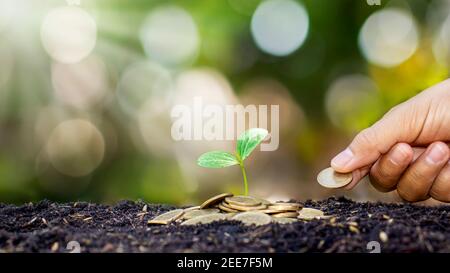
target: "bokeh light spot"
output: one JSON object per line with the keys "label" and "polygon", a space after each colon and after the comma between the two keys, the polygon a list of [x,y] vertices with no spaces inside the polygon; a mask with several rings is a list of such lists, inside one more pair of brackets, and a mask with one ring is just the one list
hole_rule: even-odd
{"label": "bokeh light spot", "polygon": [[261,3],[256,10],[252,17],[251,24],[251,31],[255,41],[259,48],[265,52],[277,56],[283,56],[288,55],[300,47],[304,42],[307,36],[309,27],[309,18],[307,12],[303,6],[297,2],[290,0],[269,0]]}
{"label": "bokeh light spot", "polygon": [[46,148],[49,160],[55,169],[66,175],[76,177],[85,176],[89,174],[97,168],[104,158],[105,144],[103,136],[96,126],[89,121],[81,119],[74,119],[62,122],[54,129],[48,140]]}
{"label": "bokeh light spot", "polygon": [[0,1],[0,33],[4,31],[10,26],[14,16],[16,13],[16,5],[14,4],[15,0],[4,0]]}
{"label": "bokeh light spot", "polygon": [[439,28],[436,35],[435,35],[433,43],[433,53],[437,62],[438,62],[443,65],[448,67],[450,64],[450,17],[449,15]]}
{"label": "bokeh light spot", "polygon": [[419,39],[419,32],[415,21],[411,14],[401,9],[395,8],[387,8],[372,14],[365,22],[361,29],[359,36],[359,45],[363,54],[368,61],[376,65],[384,67],[393,67],[398,65],[405,61],[412,56],[418,47]]}
{"label": "bokeh light spot", "polygon": [[147,61],[143,61],[132,64],[128,67],[123,74],[118,84],[117,91],[116,93],[119,104],[124,111],[128,114],[133,115],[140,110],[140,109],[147,101],[150,97],[157,97],[161,100],[165,100],[169,96],[172,89],[172,78],[169,72],[164,68],[158,64]]}
{"label": "bokeh light spot", "polygon": [[197,97],[201,97],[205,104],[210,104],[225,105],[232,102],[236,99],[230,84],[223,74],[216,70],[207,68],[196,69],[188,70],[178,75],[176,82],[175,96],[174,100],[175,104],[188,104],[193,102],[193,98]]}
{"label": "bokeh light spot", "polygon": [[[274,79],[268,78],[258,78],[250,81],[244,85],[240,93],[240,100],[244,105],[248,105],[252,104],[260,106],[261,105],[265,105],[269,107],[272,105],[278,105],[280,110],[279,115],[279,120],[275,120],[278,124],[281,134],[293,134],[294,132],[302,129],[305,122],[305,116],[302,108],[292,97],[289,89],[280,82]],[[268,120],[270,125],[272,112],[268,112]],[[296,123],[295,127],[291,126]]]}
{"label": "bokeh light spot", "polygon": [[147,149],[151,154],[161,156],[161,157],[171,155],[173,148],[173,141],[170,133],[172,123],[170,117],[170,108],[167,102],[157,98],[149,98],[139,111],[137,120],[142,139]]}
{"label": "bokeh light spot", "polygon": [[[174,106],[182,105],[188,107],[191,113],[192,126],[196,126],[196,122],[201,118],[205,123],[208,118],[205,118],[202,111],[208,106],[215,105],[222,107],[229,105],[235,105],[238,101],[228,80],[223,74],[216,70],[208,68],[199,68],[185,71],[179,74],[176,79],[175,90],[173,101]],[[199,185],[211,185],[212,183],[219,185],[230,178],[230,173],[225,170],[218,170],[215,172],[206,172],[196,164],[197,159],[200,154],[206,151],[215,150],[220,150],[229,151],[234,149],[234,142],[225,140],[206,140],[202,138],[201,140],[185,141],[176,141],[173,146],[176,158],[182,172],[186,180],[186,187],[192,191],[196,190]],[[202,110],[198,111],[195,106],[195,99],[202,99]],[[219,130],[223,129],[223,133],[230,129],[227,124],[223,124]]]}
{"label": "bokeh light spot", "polygon": [[97,27],[94,18],[88,13],[82,9],[74,6],[70,6],[68,7],[61,7],[53,9],[47,14],[41,26],[41,37],[42,43],[45,49],[50,56],[57,61],[64,63],[74,63],[78,62],[90,54],[95,47],[97,36]]}
{"label": "bokeh light spot", "polygon": [[180,7],[174,6],[164,6],[154,9],[148,16],[141,27],[140,34],[140,38],[146,53],[152,60],[170,66],[177,66],[192,61],[197,54],[200,42],[197,27],[193,19],[189,13]]}
{"label": "bokeh light spot", "polygon": [[[197,121],[201,120],[205,123],[209,118],[205,116],[203,112],[206,107],[211,106],[218,106],[225,110],[225,105],[232,105],[237,104],[237,99],[227,78],[219,71],[207,68],[201,68],[188,70],[178,75],[175,86],[175,93],[172,101],[174,106],[182,105],[188,107],[191,113],[192,123],[192,131],[203,129],[198,127],[199,123]],[[192,141],[183,141],[177,142],[179,151],[188,154],[195,161],[198,154],[205,150],[211,149],[219,149],[226,150],[231,147],[231,142],[224,140],[214,140],[210,141],[204,139]],[[225,132],[232,129],[227,127],[229,124],[222,124],[217,130]],[[196,100],[201,100],[201,109],[197,109],[197,105]],[[193,131],[191,136],[195,135]],[[172,121],[175,122],[176,118]]]}
{"label": "bokeh light spot", "polygon": [[382,110],[380,102],[380,98],[377,85],[368,77],[363,75],[355,74],[353,75],[347,75],[337,79],[331,85],[326,95],[325,105],[328,116],[334,125],[348,132],[353,133],[370,125],[371,122],[377,118]]}
{"label": "bokeh light spot", "polygon": [[105,96],[106,92],[108,89],[108,77],[105,65],[98,57],[91,56],[78,63],[74,64],[67,64],[55,62],[52,66],[52,82],[56,98],[66,104],[81,109],[86,109],[99,103]]}

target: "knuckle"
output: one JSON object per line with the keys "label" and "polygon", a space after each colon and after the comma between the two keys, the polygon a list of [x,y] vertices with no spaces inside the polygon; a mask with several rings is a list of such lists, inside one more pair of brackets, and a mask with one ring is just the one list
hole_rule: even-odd
{"label": "knuckle", "polygon": [[410,190],[405,189],[402,187],[398,187],[397,190],[398,195],[404,200],[410,202],[415,202],[419,201],[417,194],[415,194]]}
{"label": "knuckle", "polygon": [[407,177],[408,183],[411,187],[415,187],[415,185],[424,184],[425,176],[423,175],[425,175],[423,171],[419,171],[418,168],[414,168],[414,166],[411,168],[410,168],[407,174]]}
{"label": "knuckle", "polygon": [[385,192],[391,191],[392,185],[391,187],[392,181],[392,176],[390,175],[386,175],[385,172],[386,172],[383,168],[378,166],[379,167],[373,168],[371,169],[370,176],[369,178],[371,183],[378,191]]}
{"label": "knuckle", "polygon": [[375,135],[374,130],[370,127],[361,131],[359,135],[360,139],[360,141],[366,142],[370,142],[369,143],[375,140]]}
{"label": "knuckle", "polygon": [[411,168],[407,173],[402,179],[399,184],[397,191],[401,198],[409,202],[415,202],[427,199],[429,187],[428,189],[426,186],[428,184],[422,172],[421,172],[415,168]]}
{"label": "knuckle", "polygon": [[450,202],[450,189],[436,189],[432,188],[430,191],[430,195],[433,199],[444,202]]}
{"label": "knuckle", "polygon": [[359,146],[361,145],[365,147],[363,148],[369,149],[374,146],[377,142],[376,138],[376,134],[374,130],[373,129],[369,127],[361,131],[355,138],[351,145],[352,146]]}
{"label": "knuckle", "polygon": [[438,180],[435,182],[438,182],[440,184],[446,184],[450,186],[450,165],[447,165],[439,174],[436,180]]}
{"label": "knuckle", "polygon": [[394,174],[395,170],[394,172],[393,166],[388,166],[387,164],[389,163],[381,163],[377,169],[378,175],[383,180],[390,180],[393,178]]}
{"label": "knuckle", "polygon": [[430,190],[430,196],[437,200],[444,202],[450,202],[450,172],[449,170],[447,171],[443,171],[438,177]]}
{"label": "knuckle", "polygon": [[376,177],[371,174],[369,177],[370,182],[371,184],[377,191],[382,192],[384,193],[389,192],[395,189],[395,187],[393,188],[388,186],[389,184],[385,182],[380,180]]}

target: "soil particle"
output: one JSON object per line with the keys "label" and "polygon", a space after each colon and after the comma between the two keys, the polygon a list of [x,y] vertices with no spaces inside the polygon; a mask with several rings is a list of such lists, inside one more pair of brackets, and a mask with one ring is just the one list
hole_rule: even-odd
{"label": "soil particle", "polygon": [[358,203],[342,197],[337,199],[333,197],[326,200],[301,202],[306,207],[317,208],[332,216],[327,219],[308,221],[282,225],[274,223],[256,227],[247,227],[235,221],[224,221],[198,226],[181,226],[177,223],[166,226],[147,226],[147,220],[176,207],[165,205],[149,204],[142,202],[122,201],[113,206],[94,204],[82,202],[60,204],[47,201],[19,206],[0,204],[0,252],[69,252],[66,248],[69,241],[77,241],[81,247],[81,252],[368,252],[367,244],[373,240],[380,244],[381,252],[450,252],[450,206],[425,207],[408,204]]}

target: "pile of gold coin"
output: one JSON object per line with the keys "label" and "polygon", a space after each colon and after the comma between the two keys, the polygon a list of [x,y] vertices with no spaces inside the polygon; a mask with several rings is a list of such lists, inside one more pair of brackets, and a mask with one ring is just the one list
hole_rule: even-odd
{"label": "pile of gold coin", "polygon": [[319,210],[310,208],[304,208],[300,203],[276,202],[271,202],[261,198],[246,196],[235,196],[229,193],[223,193],[208,199],[199,206],[182,209],[173,210],[160,215],[148,221],[148,224],[158,224],[166,225],[176,221],[182,225],[188,225],[205,224],[217,221],[224,220],[239,221],[246,225],[263,225],[273,223],[286,224],[296,222],[300,220],[309,220],[326,218],[323,212]]}

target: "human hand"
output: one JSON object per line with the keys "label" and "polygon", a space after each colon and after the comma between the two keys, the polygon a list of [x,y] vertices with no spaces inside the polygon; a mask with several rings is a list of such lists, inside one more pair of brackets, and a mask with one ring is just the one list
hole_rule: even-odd
{"label": "human hand", "polygon": [[353,172],[353,180],[346,188],[351,190],[365,175],[370,174],[370,179],[375,188],[384,192],[396,190],[400,196],[407,201],[413,202],[425,200],[431,197],[442,202],[450,202],[450,149],[445,142],[450,141],[450,80],[446,80],[426,90],[407,101],[393,108],[382,118],[372,126],[360,132],[346,149],[332,159],[331,166],[338,172]]}

